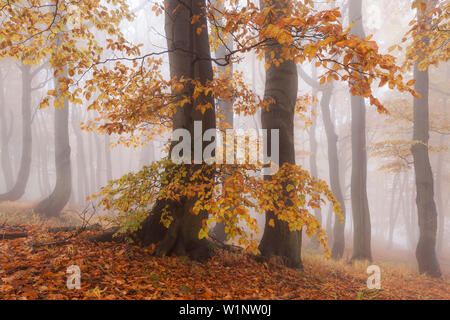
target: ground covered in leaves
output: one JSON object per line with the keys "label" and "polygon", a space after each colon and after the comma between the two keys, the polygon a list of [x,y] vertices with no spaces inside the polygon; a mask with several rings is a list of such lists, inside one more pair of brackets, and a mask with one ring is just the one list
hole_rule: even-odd
{"label": "ground covered in leaves", "polygon": [[[94,244],[85,239],[96,231],[86,231],[70,239],[71,232],[48,233],[41,227],[17,226],[9,230],[20,230],[28,233],[27,238],[3,239],[0,233],[0,299],[7,299],[450,299],[450,280],[447,273],[440,281],[417,275],[413,266],[373,262],[380,266],[382,271],[381,290],[368,290],[366,284],[368,275],[366,273],[367,263],[348,264],[344,260],[337,262],[328,260],[319,253],[305,252],[303,256],[304,270],[300,271],[289,269],[273,261],[261,263],[249,256],[241,253],[218,250],[218,254],[204,264],[194,262],[184,257],[168,257],[158,258],[151,255],[151,248],[142,248],[127,244],[108,243]],[[81,289],[68,290],[66,284],[68,275],[66,271],[70,265],[79,265],[81,272]],[[65,243],[53,244],[68,238]]]}

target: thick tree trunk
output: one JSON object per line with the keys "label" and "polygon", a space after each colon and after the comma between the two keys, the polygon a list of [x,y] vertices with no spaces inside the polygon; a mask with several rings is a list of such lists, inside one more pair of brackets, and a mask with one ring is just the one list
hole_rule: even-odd
{"label": "thick tree trunk", "polygon": [[[371,247],[371,225],[370,216],[367,193],[367,163],[366,140],[366,108],[364,98],[352,95],[351,99],[352,123],[351,127],[352,135],[352,164],[351,191],[352,211],[354,224],[353,245],[353,253],[352,260],[372,260]],[[350,23],[358,22],[352,29],[352,32],[362,38],[365,37],[362,21],[362,0],[351,0],[349,3],[349,13]]]}
{"label": "thick tree trunk", "polygon": [[414,98],[414,127],[413,140],[419,142],[412,146],[411,150],[413,155],[415,176],[417,193],[416,198],[420,235],[416,250],[416,256],[418,263],[420,273],[424,273],[433,277],[440,277],[441,273],[436,253],[437,215],[436,205],[434,199],[434,191],[432,171],[428,152],[429,130],[429,106],[428,102],[429,80],[429,76],[428,71],[420,71],[416,63],[414,68],[415,90],[423,97],[420,99]]}
{"label": "thick tree trunk", "polygon": [[[168,42],[170,70],[171,77],[190,79],[195,79],[204,84],[213,78],[207,27],[199,35],[195,30],[206,23],[204,8],[205,1],[189,1],[182,6],[178,0],[165,0],[166,12],[165,30]],[[157,201],[150,214],[143,223],[140,231],[136,233],[136,237],[144,245],[157,242],[156,255],[167,255],[172,254],[185,255],[197,260],[203,260],[211,256],[210,248],[206,240],[199,240],[199,234],[203,220],[207,219],[208,213],[203,211],[196,215],[192,214],[191,210],[197,198],[183,199],[179,201]],[[173,129],[187,129],[191,135],[191,147],[193,156],[194,139],[198,139],[194,134],[194,121],[202,121],[202,133],[209,129],[215,128],[216,124],[213,96],[199,97],[196,103],[210,103],[212,108],[206,110],[204,114],[196,108],[196,104],[185,105],[176,111],[173,121]],[[168,229],[161,224],[161,212],[166,207],[174,219]],[[192,172],[202,169],[208,169],[208,165],[198,164],[192,164],[187,167]],[[193,92],[192,86],[186,85],[181,94],[191,96]],[[190,22],[195,14],[201,17],[198,22],[191,24]],[[201,143],[204,148],[209,143]]]}
{"label": "thick tree trunk", "polygon": [[68,202],[71,195],[72,183],[70,154],[71,152],[69,140],[69,125],[68,121],[69,115],[69,103],[65,98],[63,107],[59,108],[55,108],[54,126],[55,138],[55,154],[56,182],[55,187],[52,193],[45,199],[38,203],[34,209],[35,212],[46,217],[57,217]]}
{"label": "thick tree trunk", "polygon": [[6,190],[10,190],[13,186],[13,172],[10,155],[9,146],[9,142],[11,137],[13,125],[13,117],[11,111],[9,114],[9,122],[7,118],[7,113],[5,97],[5,87],[3,75],[0,68],[0,135],[1,135],[0,139],[1,146],[0,144],[1,155],[2,169],[5,182]]}
{"label": "thick tree trunk", "polygon": [[22,149],[20,165],[16,181],[12,189],[5,193],[0,195],[0,201],[14,201],[20,199],[25,192],[26,186],[30,176],[32,141],[31,118],[31,86],[32,76],[31,67],[27,65],[22,65],[20,68],[22,75]]}
{"label": "thick tree trunk", "polygon": [[345,247],[345,202],[341,187],[338,151],[337,145],[338,139],[331,117],[329,106],[332,94],[332,88],[330,87],[323,91],[323,95],[320,102],[322,114],[328,145],[328,156],[329,172],[331,189],[337,200],[341,206],[341,212],[344,218],[342,224],[337,216],[335,216],[334,223],[333,236],[332,257],[335,259],[340,259],[343,255]]}
{"label": "thick tree trunk", "polygon": [[[279,162],[280,168],[284,163],[295,164],[294,133],[294,117],[298,86],[298,77],[295,62],[291,60],[286,60],[277,67],[272,63],[266,73],[265,91],[264,95],[265,99],[274,99],[275,103],[271,104],[267,110],[262,110],[261,115],[262,129],[267,129],[267,141],[265,143],[269,150],[266,154],[270,154],[270,142],[271,140],[270,129],[279,129]],[[301,231],[297,231],[291,232],[286,222],[278,220],[274,213],[270,211],[266,213],[266,220],[263,237],[259,246],[262,255],[266,257],[276,256],[281,257],[285,264],[290,267],[297,268],[302,268],[301,257],[301,251],[302,235]],[[273,41],[270,45],[274,51],[280,46]],[[270,54],[266,52],[266,63],[271,63]],[[268,224],[272,218],[275,222],[274,228]],[[284,5],[284,2],[279,2],[273,1],[276,6]],[[270,175],[263,178],[270,180]]]}

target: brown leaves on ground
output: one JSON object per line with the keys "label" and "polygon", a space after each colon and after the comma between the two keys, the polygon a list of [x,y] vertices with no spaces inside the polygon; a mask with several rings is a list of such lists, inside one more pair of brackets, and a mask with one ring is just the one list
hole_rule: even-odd
{"label": "brown leaves on ground", "polygon": [[[30,237],[11,240],[0,240],[0,299],[7,299],[450,299],[450,282],[448,278],[437,280],[418,275],[407,267],[389,264],[379,264],[382,272],[381,290],[368,290],[366,284],[368,274],[366,274],[367,263],[350,264],[328,260],[318,254],[308,253],[304,254],[304,272],[286,268],[274,262],[260,263],[247,255],[219,250],[217,255],[204,264],[198,263],[183,257],[169,257],[157,258],[150,254],[151,249],[126,244],[108,243],[93,244],[84,238],[93,232],[86,232],[70,242],[62,245],[33,247],[33,243],[51,242],[67,236],[71,233],[48,234],[39,229],[26,227]],[[67,268],[72,265],[79,265],[81,272],[81,289],[67,290]]]}

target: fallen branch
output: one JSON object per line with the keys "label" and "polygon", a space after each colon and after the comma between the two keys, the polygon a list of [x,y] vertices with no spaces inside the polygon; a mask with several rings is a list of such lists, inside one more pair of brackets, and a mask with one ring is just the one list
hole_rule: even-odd
{"label": "fallen branch", "polygon": [[0,238],[3,239],[14,239],[28,237],[28,233],[23,233],[25,232],[19,233],[8,233],[4,232],[0,234]]}
{"label": "fallen branch", "polygon": [[[75,231],[79,230],[82,226],[68,226],[64,227],[56,227],[50,228],[49,227],[48,232],[53,233],[66,232]],[[83,230],[88,231],[94,231],[101,230],[102,228],[100,224],[95,224],[88,226]]]}

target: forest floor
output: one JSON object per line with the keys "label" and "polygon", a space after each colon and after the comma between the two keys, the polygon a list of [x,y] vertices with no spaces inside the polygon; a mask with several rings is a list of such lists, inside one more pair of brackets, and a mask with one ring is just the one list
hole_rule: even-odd
{"label": "forest floor", "polygon": [[[304,267],[302,271],[289,269],[273,261],[262,263],[243,253],[218,250],[216,255],[205,263],[194,262],[185,257],[168,257],[158,258],[151,255],[151,249],[128,244],[106,243],[95,244],[88,241],[87,237],[99,231],[85,231],[71,238],[74,232],[49,233],[42,225],[14,225],[6,224],[0,221],[0,299],[280,299],[284,300],[291,299],[450,299],[450,270],[445,267],[443,279],[433,279],[417,274],[415,264],[392,262],[395,252],[391,251],[387,257],[374,251],[374,263],[360,262],[349,264],[345,258],[340,261],[327,260],[319,251],[305,249],[302,256]],[[368,290],[366,282],[369,275],[365,272],[370,264],[377,264],[381,269],[381,290]],[[80,266],[81,273],[81,289],[68,290],[67,285],[67,268],[72,265]],[[10,233],[26,232],[28,236],[15,239],[2,239],[2,234],[5,230]],[[398,256],[405,254],[397,251]]]}

